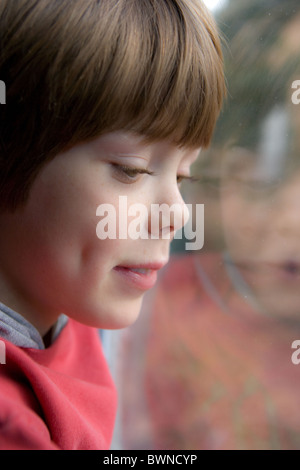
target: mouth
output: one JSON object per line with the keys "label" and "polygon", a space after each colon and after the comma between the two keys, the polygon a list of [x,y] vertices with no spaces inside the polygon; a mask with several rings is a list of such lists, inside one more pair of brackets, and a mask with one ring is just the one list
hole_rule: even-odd
{"label": "mouth", "polygon": [[119,265],[114,267],[114,271],[119,275],[121,280],[131,286],[139,290],[145,291],[152,288],[155,284],[157,280],[158,271],[165,266],[166,262],[158,262],[156,263],[143,264],[135,265],[137,264],[131,265],[126,263],[125,265]]}

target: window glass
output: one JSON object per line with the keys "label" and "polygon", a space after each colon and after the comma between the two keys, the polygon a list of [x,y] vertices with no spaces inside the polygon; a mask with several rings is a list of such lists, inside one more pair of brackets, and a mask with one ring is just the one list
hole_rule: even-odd
{"label": "window glass", "polygon": [[220,3],[214,13],[223,37],[228,96],[217,125],[211,147],[201,154],[193,169],[196,181],[183,186],[184,198],[192,206],[191,222],[195,231],[203,229],[196,213],[197,204],[204,204],[204,247],[199,250],[186,250],[184,240],[174,240],[172,247],[171,261],[161,275],[156,287],[146,295],[140,317],[131,328],[111,334],[113,344],[111,358],[119,392],[119,413],[114,442],[117,449],[300,449],[300,409],[298,405],[300,389],[300,70],[300,6],[298,0],[249,0],[245,2],[228,0]]}

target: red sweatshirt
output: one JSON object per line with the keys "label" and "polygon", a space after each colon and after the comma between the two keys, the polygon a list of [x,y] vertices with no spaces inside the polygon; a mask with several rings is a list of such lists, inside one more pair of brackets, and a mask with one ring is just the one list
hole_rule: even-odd
{"label": "red sweatshirt", "polygon": [[18,347],[5,340],[6,352],[6,364],[0,364],[0,450],[86,450],[109,449],[112,435],[116,408],[116,391],[103,355],[97,330],[80,324],[70,319],[58,337],[50,347],[43,350]]}

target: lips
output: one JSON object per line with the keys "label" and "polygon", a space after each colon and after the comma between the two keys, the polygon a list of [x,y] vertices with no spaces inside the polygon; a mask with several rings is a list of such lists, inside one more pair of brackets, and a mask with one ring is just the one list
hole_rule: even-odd
{"label": "lips", "polygon": [[157,280],[158,271],[167,263],[163,262],[156,262],[158,263],[153,263],[138,265],[130,265],[130,264],[115,266],[114,270],[120,277],[121,280],[126,283],[130,286],[139,290],[145,291],[152,288],[155,284]]}

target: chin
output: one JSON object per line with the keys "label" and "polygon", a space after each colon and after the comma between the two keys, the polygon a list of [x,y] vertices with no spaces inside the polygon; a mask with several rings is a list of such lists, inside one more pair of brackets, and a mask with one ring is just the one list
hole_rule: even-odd
{"label": "chin", "polygon": [[69,315],[75,320],[88,326],[100,329],[106,329],[113,330],[125,328],[133,324],[137,319],[141,310],[142,298],[134,301],[126,302],[120,305],[107,306],[106,309],[103,305],[91,307],[75,315]]}

